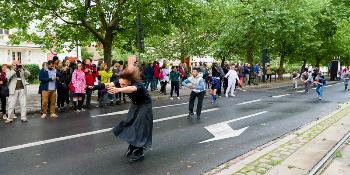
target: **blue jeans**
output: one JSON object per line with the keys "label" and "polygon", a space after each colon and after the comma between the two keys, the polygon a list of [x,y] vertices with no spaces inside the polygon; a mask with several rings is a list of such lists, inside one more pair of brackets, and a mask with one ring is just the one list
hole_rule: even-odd
{"label": "blue jeans", "polygon": [[159,79],[154,77],[152,82],[151,85],[151,90],[156,90],[157,88],[158,83]]}
{"label": "blue jeans", "polygon": [[321,97],[322,99],[323,95],[323,86],[322,85],[318,85],[316,88],[316,92],[318,93],[319,97]]}
{"label": "blue jeans", "polygon": [[151,87],[152,90],[153,88],[152,87],[152,83],[153,83],[152,79],[145,79],[144,84],[144,85],[147,90],[150,85]]}

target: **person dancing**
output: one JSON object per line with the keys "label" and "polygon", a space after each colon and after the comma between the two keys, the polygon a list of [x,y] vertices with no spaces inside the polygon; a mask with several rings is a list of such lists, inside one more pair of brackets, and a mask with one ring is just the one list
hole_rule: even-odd
{"label": "person dancing", "polygon": [[136,69],[132,70],[128,69],[119,74],[119,81],[117,80],[111,83],[102,84],[102,87],[105,87],[110,94],[125,93],[131,99],[132,103],[129,109],[127,117],[114,127],[112,130],[115,136],[119,137],[129,143],[128,151],[125,153],[125,157],[133,156],[129,160],[130,163],[136,162],[144,159],[144,152],[145,148],[151,147],[152,143],[153,118],[152,105],[152,101],[150,96],[148,92],[142,82],[140,72]]}

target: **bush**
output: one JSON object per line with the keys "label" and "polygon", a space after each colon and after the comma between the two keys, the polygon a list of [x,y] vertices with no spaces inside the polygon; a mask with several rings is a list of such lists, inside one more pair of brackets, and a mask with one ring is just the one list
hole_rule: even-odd
{"label": "bush", "polygon": [[36,83],[38,82],[38,78],[39,72],[40,70],[38,65],[36,64],[25,64],[27,65],[23,65],[25,69],[26,68],[31,74],[32,75],[28,78],[28,82],[32,84],[32,83]]}

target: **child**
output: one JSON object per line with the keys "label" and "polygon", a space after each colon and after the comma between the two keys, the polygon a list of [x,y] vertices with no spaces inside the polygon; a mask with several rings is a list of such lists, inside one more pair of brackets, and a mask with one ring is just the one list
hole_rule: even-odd
{"label": "child", "polygon": [[323,75],[321,74],[323,73],[319,73],[316,78],[314,84],[316,84],[317,85],[316,90],[316,91],[318,95],[318,99],[321,100],[322,100],[323,96],[323,88],[326,84],[326,81]]}
{"label": "child", "polygon": [[298,73],[297,75],[296,71],[292,71],[294,72],[291,74],[293,89],[296,90],[297,90],[297,85]]}
{"label": "child", "polygon": [[173,92],[175,88],[175,92],[177,93],[177,98],[180,99],[179,94],[179,85],[180,73],[178,72],[176,67],[174,66],[173,65],[172,70],[170,73],[171,87],[170,99],[173,100]]}
{"label": "child", "polygon": [[233,97],[235,96],[234,93],[236,85],[236,81],[240,82],[239,81],[239,78],[237,72],[235,71],[235,67],[236,66],[232,65],[231,64],[229,72],[225,75],[225,78],[229,79],[228,80],[228,88],[227,88],[225,96],[228,97],[229,90],[230,92],[231,90],[231,96]]}
{"label": "child", "polygon": [[199,70],[198,68],[194,68],[192,71],[192,76],[184,81],[183,81],[182,85],[189,88],[193,90],[192,91],[190,95],[189,104],[189,113],[188,118],[193,117],[194,115],[193,110],[194,106],[194,102],[197,97],[198,99],[196,113],[198,121],[200,118],[202,106],[203,101],[205,93],[205,82],[203,78],[202,79],[202,74],[199,74]]}

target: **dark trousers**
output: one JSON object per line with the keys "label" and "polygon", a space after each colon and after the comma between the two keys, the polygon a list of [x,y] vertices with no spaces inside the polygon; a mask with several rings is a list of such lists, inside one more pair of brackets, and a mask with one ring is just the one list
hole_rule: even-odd
{"label": "dark trousers", "polygon": [[171,90],[170,95],[172,98],[173,94],[174,89],[177,94],[177,97],[179,97],[179,81],[172,81],[171,84]]}
{"label": "dark trousers", "polygon": [[226,91],[228,87],[228,80],[226,77],[223,82],[224,94],[226,94]]}
{"label": "dark trousers", "polygon": [[160,93],[164,93],[162,94],[166,95],[166,89],[167,81],[163,81],[165,82],[161,82],[161,86]]}
{"label": "dark trousers", "polygon": [[272,75],[271,74],[267,74],[267,80],[271,81],[270,82],[271,84]]}
{"label": "dark trousers", "polygon": [[219,85],[217,91],[217,95],[220,96],[221,96],[222,92],[221,93],[222,85],[222,81],[221,78],[219,81]]}
{"label": "dark trousers", "polygon": [[65,92],[69,90],[67,89],[61,88],[63,89],[58,89],[57,92],[57,104],[58,108],[64,107],[64,104],[66,100],[65,94],[67,93]]}
{"label": "dark trousers", "polygon": [[88,88],[86,90],[86,107],[90,107],[91,103],[91,97],[93,90],[92,90]]}
{"label": "dark trousers", "polygon": [[6,114],[6,97],[0,97],[1,103],[1,108],[2,114]]}
{"label": "dark trousers", "polygon": [[205,91],[198,93],[196,93],[192,91],[190,95],[189,104],[189,112],[192,113],[193,113],[194,103],[196,98],[198,98],[197,107],[196,112],[199,117],[201,114],[202,107],[203,101],[205,95]]}
{"label": "dark trousers", "polygon": [[149,78],[144,80],[144,85],[147,90],[148,90],[148,89],[150,85],[152,90],[153,89],[152,84],[151,84],[153,80],[152,78]]}

